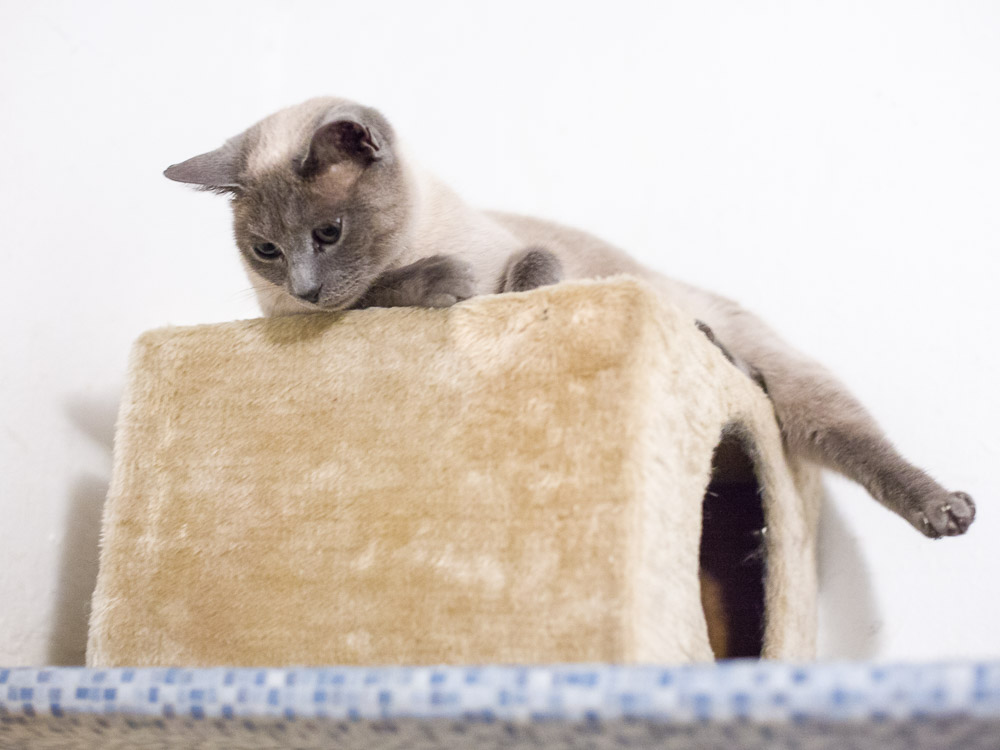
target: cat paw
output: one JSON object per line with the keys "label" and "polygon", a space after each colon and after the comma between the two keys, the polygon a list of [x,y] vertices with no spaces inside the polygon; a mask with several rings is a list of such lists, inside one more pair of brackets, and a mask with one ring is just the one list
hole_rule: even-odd
{"label": "cat paw", "polygon": [[562,265],[557,256],[543,247],[529,247],[517,253],[509,260],[498,290],[502,293],[527,291],[541,287],[556,284],[563,279]]}
{"label": "cat paw", "polygon": [[476,291],[475,277],[471,264],[450,256],[437,255],[418,260],[410,265],[388,271],[379,276],[361,299],[353,306],[357,309],[376,307],[400,307],[405,306],[438,308],[447,307],[475,295]]}
{"label": "cat paw", "polygon": [[475,277],[471,265],[453,257],[438,255],[423,259],[406,268],[409,273],[405,283],[413,297],[412,305],[437,308],[448,307],[475,295],[476,290]]}
{"label": "cat paw", "polygon": [[975,503],[967,493],[942,491],[925,500],[910,519],[914,526],[928,537],[937,539],[946,536],[955,536],[965,533],[974,520],[976,513]]}

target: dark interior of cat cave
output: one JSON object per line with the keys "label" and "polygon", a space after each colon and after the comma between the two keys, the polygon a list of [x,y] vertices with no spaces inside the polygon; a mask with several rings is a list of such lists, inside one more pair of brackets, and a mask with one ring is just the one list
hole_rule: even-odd
{"label": "dark interior of cat cave", "polygon": [[703,500],[703,518],[700,554],[702,601],[708,625],[710,643],[716,658],[761,657],[765,626],[764,587],[766,564],[764,549],[765,526],[761,487],[755,472],[752,443],[748,435],[736,425],[727,425],[713,454],[711,478]]}

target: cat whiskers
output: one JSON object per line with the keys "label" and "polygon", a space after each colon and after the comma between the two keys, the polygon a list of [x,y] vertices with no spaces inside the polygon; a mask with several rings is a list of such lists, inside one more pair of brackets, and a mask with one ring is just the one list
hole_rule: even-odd
{"label": "cat whiskers", "polygon": [[252,287],[240,290],[233,293],[229,296],[230,299],[243,301],[249,298],[259,299],[263,296],[265,299],[272,300],[285,293],[284,289],[279,287],[263,287],[259,288]]}
{"label": "cat whiskers", "polygon": [[251,287],[250,288],[238,290],[230,294],[226,299],[233,300],[244,300],[252,296],[256,296],[258,292],[257,288]]}

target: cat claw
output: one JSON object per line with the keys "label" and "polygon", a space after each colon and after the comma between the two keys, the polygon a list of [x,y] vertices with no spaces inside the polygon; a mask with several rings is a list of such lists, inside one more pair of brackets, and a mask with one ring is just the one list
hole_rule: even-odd
{"label": "cat claw", "polygon": [[962,492],[949,493],[944,500],[934,500],[927,504],[919,514],[919,530],[926,536],[936,539],[946,536],[955,536],[965,533],[974,520],[976,513],[976,506],[969,494]]}

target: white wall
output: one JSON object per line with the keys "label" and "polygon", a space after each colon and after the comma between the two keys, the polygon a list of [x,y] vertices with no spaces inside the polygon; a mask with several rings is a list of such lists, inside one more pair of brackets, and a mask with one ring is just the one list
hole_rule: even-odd
{"label": "white wall", "polygon": [[0,4],[0,316],[0,665],[80,660],[116,409],[130,343],[143,329],[257,315],[233,249],[225,200],[185,189],[160,177],[163,167],[211,147],[278,107],[327,92],[360,99],[386,112],[416,153],[476,203],[539,214],[592,229],[668,273],[715,288],[759,311],[796,344],[828,363],[863,398],[906,454],[950,485],[978,498],[980,518],[967,537],[930,543],[845,481],[829,479],[833,501],[824,518],[822,655],[890,659],[1000,656],[996,499],[999,495],[996,385],[1000,212],[1000,9],[996,2],[847,2],[521,3],[198,2],[7,2]]}

